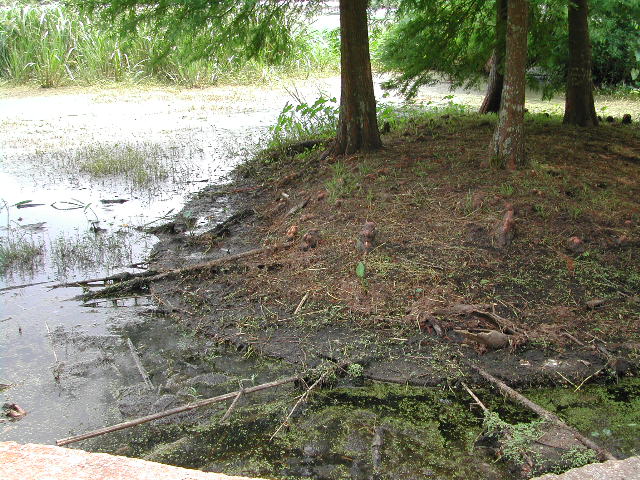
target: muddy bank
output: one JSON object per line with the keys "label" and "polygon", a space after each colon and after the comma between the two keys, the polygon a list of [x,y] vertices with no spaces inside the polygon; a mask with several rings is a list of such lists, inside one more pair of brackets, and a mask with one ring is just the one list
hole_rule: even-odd
{"label": "muddy bank", "polygon": [[[479,354],[463,337],[452,332],[445,338],[439,337],[432,331],[397,332],[387,326],[381,328],[356,320],[357,315],[338,305],[311,304],[294,316],[297,305],[278,302],[265,306],[259,292],[247,292],[244,279],[265,276],[277,278],[284,264],[280,258],[291,254],[287,251],[264,257],[253,258],[241,265],[231,264],[193,278],[181,278],[177,281],[152,285],[152,294],[167,311],[179,319],[182,325],[200,334],[222,340],[244,350],[251,349],[263,355],[286,361],[301,368],[314,367],[328,359],[338,362],[348,361],[362,366],[366,379],[420,386],[434,386],[453,383],[464,377],[471,377],[480,385],[482,380],[465,365],[469,362],[478,365],[516,387],[564,385],[568,381],[578,384],[585,379],[613,380],[636,369],[638,364],[629,357],[629,346],[623,345],[606,355],[593,348],[568,345],[539,348],[531,344],[520,348],[504,348]],[[264,242],[256,228],[260,223],[259,207],[273,198],[274,192],[251,184],[238,183],[232,186],[212,187],[202,192],[184,208],[189,216],[211,219],[209,225],[201,226],[198,232],[175,233],[175,225],[182,230],[180,217],[168,228],[172,233],[161,235],[161,241],[155,248],[158,271],[215,259],[260,247]],[[225,225],[223,235],[210,235],[221,224]],[[294,256],[307,256],[299,251],[299,245],[292,245]],[[225,222],[239,212],[246,212],[235,221]],[[286,202],[295,209],[297,199]],[[230,190],[240,191],[229,195],[222,193]],[[222,215],[213,213],[222,211],[222,205],[227,211]]]}
{"label": "muddy bank", "polygon": [[[555,208],[558,197],[551,194],[555,181],[564,184],[568,199],[576,195],[575,184],[592,182],[579,169],[569,170],[565,164],[533,169],[533,183],[523,175],[516,178],[489,171],[477,175],[469,142],[461,147],[448,143],[462,134],[483,142],[492,128],[488,120],[453,120],[447,115],[387,137],[387,150],[380,155],[320,162],[308,152],[246,164],[231,185],[208,187],[191,200],[181,215],[159,232],[155,269],[165,270],[217,259],[265,246],[282,245],[280,249],[150,285],[150,292],[162,309],[194,333],[228,344],[247,354],[276,359],[298,371],[330,361],[349,365],[334,388],[292,421],[290,430],[315,432],[322,444],[327,435],[334,439],[315,463],[307,458],[316,446],[294,441],[287,466],[273,461],[271,448],[254,458],[280,474],[332,478],[365,478],[376,472],[376,446],[385,430],[393,439],[402,432],[396,452],[426,432],[411,433],[418,420],[407,414],[407,427],[391,428],[388,423],[398,422],[398,404],[412,386],[452,389],[454,398],[425,401],[430,412],[439,411],[434,405],[469,405],[469,400],[459,387],[461,379],[471,384],[502,417],[514,423],[533,421],[533,415],[491,400],[490,388],[468,365],[480,367],[519,389],[622,457],[638,452],[635,421],[623,422],[624,415],[638,416],[633,401],[617,395],[610,385],[621,381],[631,393],[636,387],[638,328],[632,278],[616,272],[613,268],[632,268],[639,209],[633,202],[633,185],[608,194],[624,200],[625,213],[573,209],[573,230],[567,230],[567,215],[549,216],[546,209]],[[345,406],[355,394],[365,396],[360,414],[347,407],[347,417],[361,423],[347,428],[368,433],[356,455],[349,454],[338,430],[348,421],[338,416],[329,434],[312,419],[334,419],[326,404]],[[477,437],[483,429],[481,414],[444,421],[439,414],[435,442],[452,448],[455,438]],[[503,217],[505,201],[517,205],[518,230],[504,245],[495,245],[491,228]],[[609,128],[603,141],[628,145],[616,168],[638,175],[629,156],[640,145],[633,134]],[[532,474],[589,459],[562,441],[557,463],[508,475]],[[358,233],[365,220],[374,220],[381,233],[373,251],[365,255],[358,248]],[[410,465],[405,471],[452,475],[474,443],[457,446],[455,467]],[[404,386],[381,401],[395,412],[388,418],[376,411],[376,380]],[[614,425],[598,425],[598,397],[621,414]],[[571,231],[580,232],[588,247],[574,252],[563,244]],[[502,346],[480,341],[482,331],[509,336]],[[168,452],[191,450],[195,441],[182,438],[169,443]],[[402,474],[390,464],[403,462],[396,454],[388,456],[382,476]],[[545,139],[551,125],[532,124],[539,139]],[[505,478],[490,466],[476,478]],[[613,319],[618,313],[627,333],[614,329]],[[246,428],[261,438],[260,421]],[[616,245],[610,237],[624,231],[627,237]],[[427,462],[434,466],[445,454],[443,450]],[[415,216],[427,213],[426,230]],[[598,151],[590,138],[581,148]],[[607,268],[608,285],[596,268]],[[358,275],[358,263],[366,264],[366,275]],[[598,224],[609,225],[604,237],[597,229]],[[544,250],[548,242],[561,242],[562,246]],[[319,236],[317,245],[310,243],[308,233]],[[458,431],[448,438],[446,424]],[[429,151],[439,137],[439,152]],[[278,415],[265,422],[273,429]],[[566,288],[571,298],[557,294]]]}

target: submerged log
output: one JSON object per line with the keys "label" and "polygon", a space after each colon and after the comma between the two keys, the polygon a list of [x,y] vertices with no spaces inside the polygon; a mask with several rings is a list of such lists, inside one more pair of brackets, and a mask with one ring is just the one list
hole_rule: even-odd
{"label": "submerged log", "polygon": [[601,460],[616,460],[615,456],[586,437],[574,428],[565,423],[561,418],[530,400],[481,368],[474,365],[470,366],[486,380],[497,387],[506,396],[527,408],[537,414],[545,420],[571,433],[580,443],[593,450],[597,453]]}

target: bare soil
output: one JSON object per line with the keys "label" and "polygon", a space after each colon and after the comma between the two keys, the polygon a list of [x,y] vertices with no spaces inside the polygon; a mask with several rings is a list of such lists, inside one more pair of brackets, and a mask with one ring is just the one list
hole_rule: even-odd
{"label": "bare soil", "polygon": [[[404,124],[384,136],[384,150],[350,157],[321,159],[322,148],[291,156],[278,152],[265,152],[239,169],[233,184],[206,188],[185,207],[186,217],[175,220],[156,249],[156,269],[174,268],[258,247],[290,242],[291,247],[270,255],[250,258],[207,273],[152,285],[153,296],[171,313],[197,332],[301,365],[315,365],[326,359],[345,360],[363,366],[365,378],[418,385],[436,385],[470,375],[467,363],[474,362],[514,386],[573,383],[631,375],[638,371],[640,342],[640,130],[637,125],[604,124],[594,129],[572,128],[545,114],[527,115],[527,150],[530,166],[514,173],[489,167],[488,146],[496,118],[446,114]],[[216,235],[208,232],[235,212],[252,211]],[[364,222],[375,222],[376,233],[370,248],[361,249]],[[195,217],[209,219],[208,228],[190,229],[187,219]],[[309,235],[319,240],[315,248],[309,248]]]}

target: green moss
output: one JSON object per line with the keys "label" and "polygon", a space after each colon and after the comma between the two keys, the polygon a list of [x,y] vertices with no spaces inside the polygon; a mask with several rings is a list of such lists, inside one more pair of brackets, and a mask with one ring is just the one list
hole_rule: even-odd
{"label": "green moss", "polygon": [[569,424],[575,427],[588,437],[593,439],[604,447],[627,456],[640,454],[640,379],[635,378],[622,380],[619,384],[611,386],[594,385],[583,387],[577,391],[573,389],[544,389],[526,392],[527,396],[544,407],[557,414]]}

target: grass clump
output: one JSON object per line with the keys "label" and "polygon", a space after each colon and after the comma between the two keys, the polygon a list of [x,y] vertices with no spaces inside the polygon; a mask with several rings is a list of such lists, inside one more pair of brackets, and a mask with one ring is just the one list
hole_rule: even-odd
{"label": "grass clump", "polygon": [[128,264],[133,262],[133,248],[130,237],[124,232],[102,233],[95,233],[88,231],[82,234],[70,235],[61,234],[51,242],[51,259],[57,278],[66,278],[75,270],[90,271],[104,269],[108,271],[115,266]]}
{"label": "grass clump", "polygon": [[122,177],[127,179],[137,186],[141,186],[165,179],[169,174],[164,152],[157,146],[150,145],[142,148],[132,144],[117,144],[115,145],[108,145],[88,146],[77,152],[74,161],[77,165],[78,170],[94,177]]}
{"label": "grass clump", "polygon": [[26,270],[33,269],[36,263],[38,258],[42,256],[44,252],[44,244],[36,241],[32,238],[28,238],[24,236],[16,236],[11,233],[7,236],[0,237],[0,275],[4,276],[11,270],[15,269]]}

